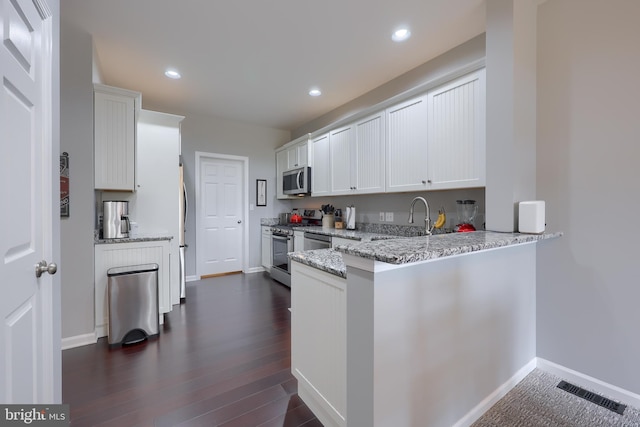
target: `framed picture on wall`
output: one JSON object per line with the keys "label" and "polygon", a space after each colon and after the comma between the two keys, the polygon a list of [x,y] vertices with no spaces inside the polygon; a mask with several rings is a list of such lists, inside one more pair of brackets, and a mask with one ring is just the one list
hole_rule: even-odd
{"label": "framed picture on wall", "polygon": [[259,206],[266,206],[267,204],[266,200],[267,194],[267,188],[266,190],[267,181],[264,179],[259,179],[257,180],[256,189],[256,205]]}

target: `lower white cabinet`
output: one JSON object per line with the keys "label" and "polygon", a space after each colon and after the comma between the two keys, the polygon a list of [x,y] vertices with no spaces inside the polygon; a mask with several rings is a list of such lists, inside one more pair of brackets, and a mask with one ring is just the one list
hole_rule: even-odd
{"label": "lower white cabinet", "polygon": [[271,267],[271,262],[272,254],[271,256],[272,246],[272,238],[271,227],[267,226],[261,226],[262,231],[261,250],[261,263],[263,267],[266,271],[270,271]]}
{"label": "lower white cabinet", "polygon": [[346,279],[339,277],[300,263],[291,261],[291,305],[292,317],[291,334],[292,372],[298,381],[298,394],[325,427],[334,426],[345,426],[347,422],[346,417]]}
{"label": "lower white cabinet", "polygon": [[294,243],[293,247],[295,252],[304,251],[304,231],[294,231]]}
{"label": "lower white cabinet", "polygon": [[95,244],[95,266],[94,270],[95,288],[95,324],[97,337],[108,336],[108,279],[107,272],[110,268],[130,266],[151,263],[155,263],[159,265],[158,276],[158,290],[160,319],[162,324],[163,314],[171,311],[170,266],[170,251],[169,240],[104,244]]}

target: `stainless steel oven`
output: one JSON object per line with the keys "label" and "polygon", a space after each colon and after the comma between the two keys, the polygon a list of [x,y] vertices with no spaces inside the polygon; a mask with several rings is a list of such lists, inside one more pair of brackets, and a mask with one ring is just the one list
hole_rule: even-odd
{"label": "stainless steel oven", "polygon": [[291,286],[290,271],[290,261],[288,255],[288,253],[293,251],[293,235],[292,230],[278,229],[272,229],[272,259],[271,276],[272,278],[289,287]]}

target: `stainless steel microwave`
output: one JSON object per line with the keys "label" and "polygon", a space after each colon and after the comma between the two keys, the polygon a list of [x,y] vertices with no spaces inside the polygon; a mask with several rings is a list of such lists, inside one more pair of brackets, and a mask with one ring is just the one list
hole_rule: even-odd
{"label": "stainless steel microwave", "polygon": [[311,193],[311,174],[310,167],[304,167],[285,171],[283,174],[283,193],[289,195],[302,195]]}

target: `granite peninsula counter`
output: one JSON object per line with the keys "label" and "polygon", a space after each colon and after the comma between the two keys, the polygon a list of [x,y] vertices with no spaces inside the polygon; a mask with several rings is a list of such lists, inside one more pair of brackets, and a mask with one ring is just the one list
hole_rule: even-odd
{"label": "granite peninsula counter", "polygon": [[[351,231],[354,239],[363,238],[362,242],[355,239],[353,245],[340,245],[333,249],[325,249],[290,253],[291,260],[346,278],[346,266],[342,257],[342,253],[376,261],[394,264],[403,264],[441,258],[509,246],[534,242],[559,237],[563,233],[528,234],[481,231],[466,233],[456,233],[406,238],[395,236],[356,232],[349,230],[343,231]],[[350,238],[340,232],[339,237]]]}
{"label": "granite peninsula counter", "polygon": [[505,393],[535,367],[536,283],[536,251],[553,242],[563,233],[527,234],[479,231],[473,232],[340,244],[337,248],[291,253],[292,353],[292,372],[298,381],[298,394],[325,426],[358,426],[421,425],[438,426],[469,425],[492,404],[492,396]]}

